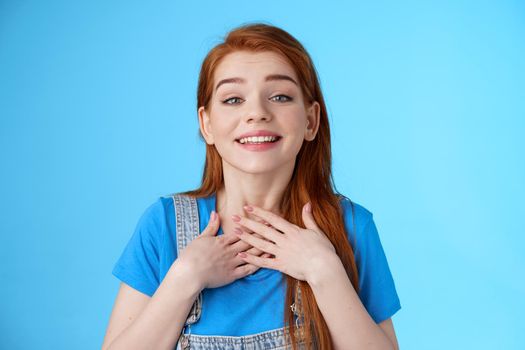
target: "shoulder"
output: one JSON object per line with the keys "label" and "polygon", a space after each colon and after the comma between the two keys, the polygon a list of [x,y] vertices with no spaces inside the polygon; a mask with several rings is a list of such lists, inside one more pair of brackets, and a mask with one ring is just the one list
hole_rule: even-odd
{"label": "shoulder", "polygon": [[164,196],[158,197],[147,205],[139,219],[137,225],[137,229],[144,235],[148,236],[156,241],[156,243],[161,243],[157,240],[166,233],[169,219],[170,221],[170,210],[173,210],[173,204],[171,198]]}
{"label": "shoulder", "polygon": [[141,219],[151,223],[161,223],[165,217],[166,212],[170,205],[170,199],[166,197],[159,197],[148,204],[142,215]]}
{"label": "shoulder", "polygon": [[376,251],[382,249],[379,235],[372,211],[368,208],[361,204],[356,202],[345,196],[341,200],[341,204],[343,215],[344,223],[348,239],[356,254],[358,265],[362,262],[361,260],[367,258],[367,252]]}
{"label": "shoulder", "polygon": [[162,195],[164,196],[160,196],[154,204],[155,206],[155,203],[158,207],[158,209],[162,211],[163,215],[166,215],[172,212],[174,208],[173,198],[172,195]]}
{"label": "shoulder", "polygon": [[349,226],[352,230],[349,233],[359,232],[363,230],[373,219],[373,213],[368,208],[361,204],[354,201],[348,197],[340,194],[340,202],[345,225],[348,229]]}

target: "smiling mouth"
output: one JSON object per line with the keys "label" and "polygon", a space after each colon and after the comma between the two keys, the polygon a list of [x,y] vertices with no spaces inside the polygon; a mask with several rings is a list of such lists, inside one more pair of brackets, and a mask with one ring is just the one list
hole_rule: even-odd
{"label": "smiling mouth", "polygon": [[282,140],[282,136],[277,136],[274,141],[270,141],[256,142],[250,142],[240,143],[240,139],[235,139],[235,143],[236,142],[243,145],[251,144],[255,144],[255,145],[259,144],[272,143],[278,142],[281,138]]}

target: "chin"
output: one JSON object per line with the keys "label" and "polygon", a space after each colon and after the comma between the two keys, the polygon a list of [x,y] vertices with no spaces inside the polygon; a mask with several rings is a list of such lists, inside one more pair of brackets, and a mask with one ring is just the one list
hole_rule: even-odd
{"label": "chin", "polygon": [[233,163],[229,164],[238,171],[248,174],[257,175],[255,174],[271,173],[277,170],[282,167],[280,163],[272,162],[263,162],[259,161],[251,163],[248,161],[244,163],[239,164],[239,160],[238,159]]}
{"label": "chin", "polygon": [[269,173],[274,172],[279,169],[279,166],[272,166],[269,164],[262,165],[258,164],[260,165],[255,165],[250,167],[245,165],[241,167],[237,168],[242,172],[254,175],[258,174]]}

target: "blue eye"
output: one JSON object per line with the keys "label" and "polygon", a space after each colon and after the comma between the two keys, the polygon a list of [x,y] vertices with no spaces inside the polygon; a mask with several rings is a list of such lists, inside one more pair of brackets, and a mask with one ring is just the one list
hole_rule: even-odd
{"label": "blue eye", "polygon": [[284,97],[288,100],[281,101],[283,102],[287,102],[292,100],[292,98],[288,96],[284,95],[277,95],[271,98],[278,97]]}
{"label": "blue eye", "polygon": [[227,99],[223,101],[222,102],[226,104],[236,104],[234,103],[229,103],[228,101],[235,99],[241,99],[237,97],[233,97],[228,99]]}
{"label": "blue eye", "polygon": [[[240,98],[238,97],[232,97],[228,99],[222,101],[222,103],[231,105],[238,104],[234,102],[232,103],[229,102],[232,100],[240,100]],[[286,95],[277,95],[273,97],[272,98],[272,99],[278,97],[282,97],[286,98],[285,100],[281,100],[278,102],[286,102],[294,100],[290,97]]]}

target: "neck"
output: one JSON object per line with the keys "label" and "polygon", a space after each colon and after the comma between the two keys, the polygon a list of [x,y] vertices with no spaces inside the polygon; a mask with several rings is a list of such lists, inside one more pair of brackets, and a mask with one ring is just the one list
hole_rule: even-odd
{"label": "neck", "polygon": [[245,173],[223,161],[224,186],[216,193],[216,210],[219,214],[223,223],[227,222],[226,225],[237,225],[231,220],[231,215],[236,214],[242,216],[247,216],[251,218],[243,207],[245,205],[253,205],[274,213],[281,215],[280,211],[280,207],[286,187],[288,186],[292,175],[295,162],[281,166],[276,171],[261,173]]}

